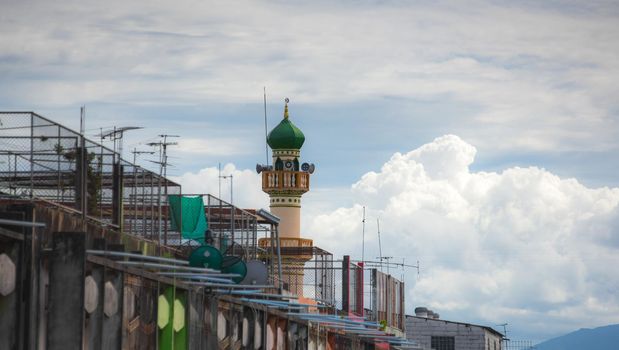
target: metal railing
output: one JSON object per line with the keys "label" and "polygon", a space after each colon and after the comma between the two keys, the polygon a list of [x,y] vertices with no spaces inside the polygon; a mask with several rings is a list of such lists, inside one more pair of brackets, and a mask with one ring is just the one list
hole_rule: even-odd
{"label": "metal railing", "polygon": [[262,171],[262,189],[266,192],[291,189],[298,190],[305,192],[309,190],[310,180],[309,173],[300,171],[286,171],[282,170],[278,171]]}
{"label": "metal railing", "polygon": [[535,350],[536,348],[532,341],[528,340],[517,340],[505,339],[502,341],[502,345],[501,349],[504,350]]}

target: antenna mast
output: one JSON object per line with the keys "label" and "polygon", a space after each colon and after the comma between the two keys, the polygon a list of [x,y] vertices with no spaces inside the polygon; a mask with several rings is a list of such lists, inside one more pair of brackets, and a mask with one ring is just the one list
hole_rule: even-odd
{"label": "antenna mast", "polygon": [[365,228],[365,219],[366,221],[365,212],[365,206],[363,206],[363,210],[362,225],[362,257],[361,262],[364,263],[364,246]]}
{"label": "antenna mast", "polygon": [[500,324],[496,326],[502,326],[504,331],[504,338],[507,339],[507,327],[508,323],[502,323],[504,324]]}
{"label": "antenna mast", "polygon": [[[115,125],[113,129],[106,132],[102,132],[100,136],[102,140],[109,137],[113,140],[113,150],[118,154],[119,162],[122,157],[123,149],[123,136],[126,131],[134,130],[143,129],[143,127],[130,126],[126,127],[122,127],[118,128]],[[117,140],[118,142],[118,149],[117,146]]]}
{"label": "antenna mast", "polygon": [[80,109],[80,133],[83,137],[84,136],[85,130],[85,106],[81,106]]}
{"label": "antenna mast", "polygon": [[[157,205],[158,205],[158,240],[160,244],[161,242],[163,225],[162,224],[162,212],[161,199],[162,195],[161,191],[162,183],[161,185],[162,178],[167,176],[167,168],[168,164],[167,159],[167,146],[178,145],[178,142],[168,142],[167,139],[169,137],[181,137],[178,135],[173,135],[163,134],[158,137],[162,137],[163,141],[148,143],[147,145],[159,148],[159,162],[160,167],[159,169]],[[166,177],[164,186],[164,194],[167,199],[168,193],[168,182]],[[167,245],[167,227],[165,227],[165,234],[163,243]]]}
{"label": "antenna mast", "polygon": [[377,229],[379,245],[379,255],[380,267],[382,273],[383,258],[382,253],[381,239],[380,234],[380,225],[379,218],[377,218]]}
{"label": "antenna mast", "polygon": [[267,169],[269,165],[268,149],[268,145],[267,141],[268,137],[267,132],[267,121],[266,92],[266,87],[263,87],[264,107],[264,115],[265,135],[265,146],[266,162]]}
{"label": "antenna mast", "polygon": [[133,153],[133,164],[136,165],[137,165],[137,155],[144,154],[152,154],[156,153],[152,151],[138,151],[137,148],[134,147],[134,150],[130,153]]}
{"label": "antenna mast", "polygon": [[228,174],[230,175],[220,175],[219,178],[219,180],[221,184],[221,179],[230,179],[230,204],[233,205],[233,173]]}

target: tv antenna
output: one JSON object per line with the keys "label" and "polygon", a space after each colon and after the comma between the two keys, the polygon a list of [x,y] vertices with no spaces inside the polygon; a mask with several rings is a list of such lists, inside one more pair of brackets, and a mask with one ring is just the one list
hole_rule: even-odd
{"label": "tv antenna", "polygon": [[[168,164],[167,157],[167,147],[179,144],[176,142],[168,142],[168,137],[181,137],[178,135],[173,135],[163,134],[158,136],[163,138],[163,141],[155,142],[148,143],[147,145],[159,148],[159,162],[160,170],[159,168],[158,189],[158,194],[157,198],[158,202],[158,225],[159,241],[161,244],[162,230],[162,210],[161,199],[162,201],[161,191],[162,183],[161,185],[162,177],[165,179],[164,190],[164,194],[167,199],[168,191],[168,181],[166,177],[167,173],[167,168]],[[164,238],[164,244],[167,244],[167,227],[166,229],[166,235]]]}
{"label": "tv antenna", "polygon": [[[378,260],[379,261],[365,261],[364,265],[367,265],[367,267],[379,267],[382,265],[384,265],[400,267],[403,269],[407,267],[414,268],[417,270],[417,274],[419,277],[420,268],[420,264],[418,260],[416,265],[405,264],[404,259],[402,263],[394,262],[392,262],[386,261],[388,262],[386,262]],[[388,260],[393,258],[395,257],[383,257],[383,260]],[[376,258],[379,259],[381,258]]]}
{"label": "tv antenna", "polygon": [[136,165],[137,157],[137,155],[145,154],[149,154],[151,155],[155,153],[154,151],[138,151],[137,148],[133,148],[135,149],[131,152],[133,155],[133,164]]}
{"label": "tv antenna", "polygon": [[504,332],[503,334],[505,339],[507,339],[507,327],[508,323],[502,323],[504,324],[499,324],[495,326],[503,327]]}
{"label": "tv antenna", "polygon": [[[113,151],[119,154],[119,158],[123,157],[122,156],[123,148],[123,141],[122,143],[124,132],[132,130],[143,129],[143,127],[131,126],[121,127],[117,128],[115,125],[114,128],[105,132],[101,132],[100,136],[101,140],[106,138],[110,138],[113,142]],[[118,145],[118,150],[117,148]]]}
{"label": "tv antenna", "polygon": [[393,257],[389,256],[380,256],[382,257],[377,257],[381,262],[381,271],[382,273],[382,269],[383,261],[387,261],[385,264],[387,267],[387,274],[390,274],[390,265],[393,264],[389,262],[390,259],[393,259]]}
{"label": "tv antenna", "polygon": [[[219,178],[222,179],[230,179],[230,204],[233,205],[233,175],[232,173],[228,175],[219,175]],[[221,184],[220,187],[221,189]],[[220,191],[221,193],[221,190]],[[221,194],[220,195],[221,197]]]}
{"label": "tv antenna", "polygon": [[158,136],[163,138],[163,141],[156,142],[152,142],[147,144],[149,146],[156,147],[159,149],[159,153],[160,175],[166,178],[167,172],[168,161],[167,150],[167,146],[174,146],[179,144],[176,142],[168,142],[167,138],[176,138],[181,137],[178,135],[162,134]]}

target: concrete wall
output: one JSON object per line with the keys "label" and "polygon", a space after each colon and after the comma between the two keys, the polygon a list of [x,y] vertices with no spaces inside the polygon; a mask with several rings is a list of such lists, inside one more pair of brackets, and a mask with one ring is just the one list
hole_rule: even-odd
{"label": "concrete wall", "polygon": [[[47,227],[31,231],[37,235],[29,235],[0,229],[0,255],[4,254],[0,268],[0,326],[0,349],[85,349],[89,350],[132,349],[140,350],[162,348],[162,342],[159,336],[159,298],[166,289],[175,285],[175,281],[140,268],[117,264],[116,259],[87,254],[85,249],[135,251],[149,252],[151,248],[138,239],[124,239],[121,235],[82,221],[73,214],[35,204],[26,208],[34,221],[46,222]],[[317,331],[305,323],[292,320],[285,312],[247,303],[230,296],[216,295],[194,288],[177,284],[176,296],[182,295],[180,316],[175,319],[175,308],[161,320],[168,322],[172,319],[176,340],[181,330],[187,330],[187,349],[195,350],[228,349],[266,349],[267,335],[275,346],[267,349],[330,349],[324,333],[322,338],[310,337]],[[6,274],[8,257],[14,263],[18,279],[15,288],[8,289]],[[84,228],[86,232],[61,232],[57,229]],[[8,213],[0,201],[0,218]],[[271,330],[267,330],[267,320],[273,320]]]}
{"label": "concrete wall", "polygon": [[469,324],[452,322],[444,320],[439,320],[423,318],[411,316],[406,316],[406,335],[407,339],[416,341],[424,349],[431,349],[431,336],[437,336],[454,337],[455,345],[455,350],[495,350],[494,346],[496,342],[496,350],[500,350],[500,337],[496,334],[482,327]]}

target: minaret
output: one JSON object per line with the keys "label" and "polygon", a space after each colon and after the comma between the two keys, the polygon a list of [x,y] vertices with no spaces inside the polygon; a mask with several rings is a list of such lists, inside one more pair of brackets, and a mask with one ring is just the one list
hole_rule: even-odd
{"label": "minaret", "polygon": [[[289,120],[288,105],[289,100],[286,98],[283,120],[267,135],[267,142],[272,150],[273,167],[269,167],[266,171],[262,166],[262,190],[270,196],[270,211],[281,219],[278,227],[281,245],[284,250],[292,250],[288,248],[306,248],[311,250],[299,249],[297,254],[282,254],[283,279],[289,291],[299,296],[303,296],[303,267],[305,262],[311,259],[312,240],[301,237],[300,227],[301,213],[301,196],[309,190],[310,176],[314,169],[314,165],[305,163],[300,165],[300,150],[305,140],[303,133]],[[270,243],[267,238],[259,242],[262,247]]]}

